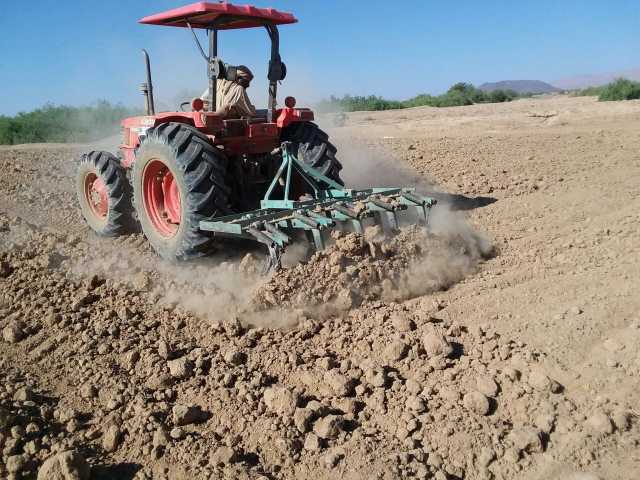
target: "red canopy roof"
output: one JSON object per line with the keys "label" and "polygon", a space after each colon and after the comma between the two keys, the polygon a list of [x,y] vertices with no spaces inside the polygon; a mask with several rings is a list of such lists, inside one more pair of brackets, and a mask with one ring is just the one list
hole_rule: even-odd
{"label": "red canopy roof", "polygon": [[194,28],[207,28],[217,17],[229,15],[229,19],[218,25],[219,30],[259,27],[263,25],[265,21],[278,25],[296,23],[297,19],[292,14],[269,8],[259,8],[248,5],[235,5],[227,3],[214,3],[200,2],[145,17],[138,23],[180,27],[187,27],[187,21]]}

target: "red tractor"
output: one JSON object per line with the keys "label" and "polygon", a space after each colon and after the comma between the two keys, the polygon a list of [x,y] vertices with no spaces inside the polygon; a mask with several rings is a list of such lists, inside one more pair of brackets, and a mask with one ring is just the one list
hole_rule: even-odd
{"label": "red tractor", "polygon": [[[344,189],[340,175],[341,165],[326,133],[313,123],[314,114],[309,108],[297,108],[294,97],[287,97],[282,108],[276,106],[277,85],[286,77],[286,67],[280,58],[278,25],[298,22],[293,15],[275,10],[221,3],[201,2],[143,18],[139,23],[188,28],[207,63],[209,93],[208,106],[199,97],[190,102],[191,111],[155,112],[149,60],[145,50],[147,82],[142,85],[147,115],[123,119],[123,141],[118,155],[103,151],[93,151],[82,156],[77,177],[77,188],[83,216],[98,235],[115,236],[141,228],[155,250],[166,259],[186,259],[207,254],[217,236],[251,238],[269,246],[272,263],[278,264],[282,248],[291,241],[291,229],[304,229],[317,248],[323,247],[321,230],[346,221],[359,232],[366,217],[394,224],[396,211],[413,205],[426,215],[434,200],[415,195],[408,189],[371,189],[360,191]],[[264,27],[272,44],[267,77],[269,81],[268,108],[246,118],[224,118],[215,111],[218,79],[233,80],[237,73],[235,68],[224,63],[218,56],[218,35],[221,30]],[[205,29],[208,36],[208,54],[199,41],[194,29]]]}

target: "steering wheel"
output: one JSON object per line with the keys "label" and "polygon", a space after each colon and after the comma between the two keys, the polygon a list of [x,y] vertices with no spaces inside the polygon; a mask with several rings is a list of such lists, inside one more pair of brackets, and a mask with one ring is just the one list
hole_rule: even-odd
{"label": "steering wheel", "polygon": [[[195,97],[190,101],[182,102],[180,105],[180,110],[184,112],[189,111],[201,111],[206,108],[207,103],[199,97]],[[192,108],[189,110],[185,110],[184,107],[188,105]]]}

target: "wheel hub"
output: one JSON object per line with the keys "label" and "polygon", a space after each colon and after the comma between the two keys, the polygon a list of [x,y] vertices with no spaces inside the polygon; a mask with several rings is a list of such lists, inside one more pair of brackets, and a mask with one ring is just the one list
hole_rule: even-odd
{"label": "wheel hub", "polygon": [[85,197],[92,213],[98,218],[103,219],[107,217],[108,211],[108,194],[106,186],[100,177],[99,177],[94,173],[89,173],[85,178]]}
{"label": "wheel hub", "polygon": [[154,228],[164,237],[170,237],[174,236],[178,229],[181,219],[181,209],[180,194],[178,186],[172,173],[169,169],[162,161],[155,159],[149,162],[145,168],[142,179],[144,206],[147,214]]}

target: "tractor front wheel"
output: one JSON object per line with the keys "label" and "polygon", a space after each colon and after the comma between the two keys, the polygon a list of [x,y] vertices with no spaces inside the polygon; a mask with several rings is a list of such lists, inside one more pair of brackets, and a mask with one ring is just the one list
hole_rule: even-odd
{"label": "tractor front wheel", "polygon": [[117,158],[113,154],[103,151],[93,151],[81,156],[76,178],[76,190],[82,214],[88,224],[98,235],[112,237],[132,232],[137,229],[137,224],[133,216],[131,189],[124,170]]}
{"label": "tractor front wheel", "polygon": [[212,248],[212,237],[199,229],[199,221],[227,213],[229,189],[226,184],[226,158],[206,137],[190,126],[178,123],[168,123],[149,130],[145,139],[137,151],[133,174],[134,202],[143,232],[157,253],[165,259],[174,260],[184,260],[204,255]]}

